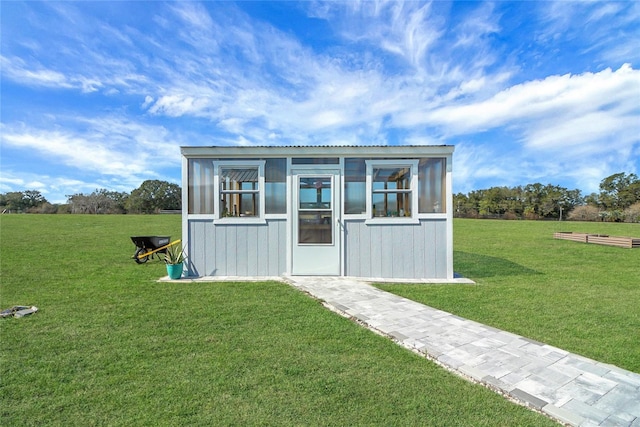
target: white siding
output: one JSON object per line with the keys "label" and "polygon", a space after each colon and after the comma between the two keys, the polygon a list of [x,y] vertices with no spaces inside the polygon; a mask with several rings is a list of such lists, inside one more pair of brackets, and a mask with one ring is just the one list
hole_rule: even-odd
{"label": "white siding", "polygon": [[446,259],[447,254],[446,219],[421,220],[419,224],[368,225],[363,220],[353,221],[345,221],[346,232],[345,241],[345,272],[346,276],[393,278],[447,278],[447,270]]}
{"label": "white siding", "polygon": [[214,224],[212,220],[188,220],[188,275],[197,277],[208,276],[280,276],[285,272],[286,248],[286,220],[267,220],[266,224]]}

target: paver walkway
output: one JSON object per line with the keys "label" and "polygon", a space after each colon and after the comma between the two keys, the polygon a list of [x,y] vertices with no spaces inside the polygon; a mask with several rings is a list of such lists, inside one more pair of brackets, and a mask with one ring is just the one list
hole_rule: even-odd
{"label": "paver walkway", "polygon": [[447,368],[503,393],[564,423],[576,426],[640,426],[640,375],[614,366],[598,362],[557,348],[456,316],[386,292],[360,281],[342,278],[293,276],[286,279],[294,286],[323,301],[329,308],[355,319],[369,328],[391,337],[400,344],[424,355]]}

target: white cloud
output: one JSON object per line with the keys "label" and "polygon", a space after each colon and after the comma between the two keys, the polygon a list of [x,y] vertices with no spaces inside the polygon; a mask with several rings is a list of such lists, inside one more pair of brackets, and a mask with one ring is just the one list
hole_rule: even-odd
{"label": "white cloud", "polygon": [[563,43],[573,47],[579,42],[581,56],[576,54],[576,59],[583,55],[589,58],[598,58],[606,64],[618,65],[625,62],[637,63],[640,58],[640,52],[637,48],[638,44],[638,22],[640,18],[640,4],[635,2],[570,1],[557,0],[537,3],[539,14],[536,38],[544,47],[552,48]]}
{"label": "white cloud", "polygon": [[29,68],[21,58],[0,56],[0,65],[5,76],[10,79],[21,82],[27,85],[50,87],[56,87],[69,88],[73,87],[64,74],[51,70],[40,67],[34,70]]}
{"label": "white cloud", "polygon": [[[123,181],[138,181],[142,177],[156,174],[152,170],[164,167],[179,167],[179,142],[171,139],[164,128],[157,126],[147,126],[115,117],[102,117],[104,118],[86,119],[78,118],[72,119],[73,125],[67,121],[65,130],[28,127],[24,125],[20,126],[3,126],[2,145],[27,152],[32,156],[36,154],[84,172],[115,177]],[[82,129],[72,132],[71,128]]]}
{"label": "white cloud", "polygon": [[149,107],[154,101],[154,98],[148,95],[146,95],[143,104],[142,103],[141,108],[145,109]]}
{"label": "white cloud", "polygon": [[[39,191],[50,203],[59,204],[67,203],[67,195],[81,193],[90,193],[97,189],[106,187],[101,182],[87,181],[80,180],[63,176],[55,176],[34,172],[3,170],[3,174],[0,178],[0,190],[4,192],[34,190]],[[130,187],[119,191],[131,191]]]}
{"label": "white cloud", "polygon": [[[604,115],[608,113],[637,115],[637,91],[640,86],[640,71],[634,70],[627,64],[614,72],[610,68],[597,73],[586,73],[578,75],[550,76],[543,80],[528,82],[511,87],[500,92],[485,101],[459,105],[451,105],[425,112],[420,121],[440,125],[445,127],[448,134],[453,135],[480,131],[498,126],[511,125],[521,126],[528,123],[532,126],[538,126],[538,120],[553,118],[564,121],[599,111]],[[410,113],[402,123],[406,125],[418,124],[421,116]],[[536,141],[528,142],[535,145]]]}
{"label": "white cloud", "polygon": [[164,114],[173,117],[177,117],[185,115],[190,115],[199,116],[202,112],[207,110],[210,105],[209,99],[205,97],[197,97],[185,94],[173,94],[169,95],[161,96],[153,105],[149,110],[150,113],[155,114]]}
{"label": "white cloud", "polygon": [[[115,153],[99,143],[89,140],[84,137],[74,135],[68,132],[39,130],[29,130],[23,133],[10,131],[3,134],[3,143],[24,150],[34,150],[45,156],[54,156],[67,165],[86,170],[97,169],[106,174],[127,174],[128,169],[126,164],[128,159],[124,154]],[[137,159],[131,159],[133,163]]]}
{"label": "white cloud", "polygon": [[456,38],[455,46],[472,46],[472,48],[476,48],[482,38],[490,34],[497,33],[501,30],[498,21],[499,17],[494,12],[494,5],[491,3],[479,3],[477,8],[464,20],[457,25],[454,31]]}
{"label": "white cloud", "polygon": [[597,191],[598,184],[604,177],[622,170],[633,172],[638,166],[638,152],[640,148],[640,109],[637,102],[640,91],[640,71],[625,65],[614,71],[607,69],[597,73],[585,73],[578,75],[550,76],[542,80],[528,82],[505,89],[484,101],[462,105],[453,104],[408,117],[416,123],[435,123],[440,125],[447,139],[455,135],[471,135],[494,129],[500,132],[483,144],[474,145],[463,143],[456,151],[456,181],[474,183],[492,177],[489,181],[506,185],[524,184],[514,181],[514,177],[527,177],[529,181],[551,182],[569,179],[587,191]]}
{"label": "white cloud", "polygon": [[177,3],[172,5],[173,11],[183,20],[187,23],[189,27],[205,31],[208,31],[214,24],[206,9],[201,5],[189,2]]}
{"label": "white cloud", "polygon": [[25,180],[20,177],[14,176],[9,172],[3,169],[3,173],[0,176],[0,189],[3,192],[7,192],[14,191],[14,189],[19,188],[21,192],[24,188]]}
{"label": "white cloud", "polygon": [[537,126],[532,127],[525,132],[525,136],[528,148],[534,150],[543,150],[549,154],[559,152],[574,155],[595,155],[615,151],[627,158],[634,144],[638,142],[639,118],[628,115],[608,112],[592,112],[576,117],[569,117],[540,121]]}

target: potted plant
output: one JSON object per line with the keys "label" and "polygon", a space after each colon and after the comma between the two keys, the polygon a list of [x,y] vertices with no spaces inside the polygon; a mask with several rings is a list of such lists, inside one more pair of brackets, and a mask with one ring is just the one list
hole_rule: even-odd
{"label": "potted plant", "polygon": [[169,278],[174,280],[178,279],[182,276],[183,268],[183,263],[185,259],[184,251],[180,245],[172,245],[167,248],[164,259],[165,261]]}

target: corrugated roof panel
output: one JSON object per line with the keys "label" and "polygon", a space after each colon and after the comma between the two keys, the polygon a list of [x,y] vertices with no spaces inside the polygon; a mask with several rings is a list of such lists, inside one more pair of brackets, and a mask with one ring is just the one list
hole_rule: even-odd
{"label": "corrugated roof panel", "polygon": [[222,171],[221,180],[228,180],[238,182],[258,182],[258,173],[257,169],[253,168],[232,168],[234,169],[223,168]]}

